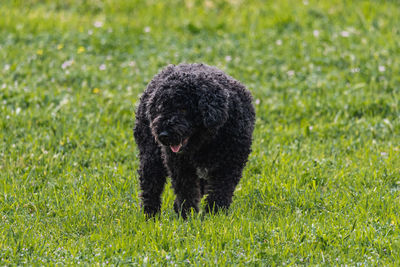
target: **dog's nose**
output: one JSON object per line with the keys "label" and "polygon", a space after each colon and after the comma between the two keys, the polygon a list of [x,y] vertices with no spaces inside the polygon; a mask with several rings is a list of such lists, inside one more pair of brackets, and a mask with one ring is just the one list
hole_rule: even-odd
{"label": "dog's nose", "polygon": [[167,143],[169,135],[167,131],[164,131],[160,133],[158,137],[161,142],[163,143]]}

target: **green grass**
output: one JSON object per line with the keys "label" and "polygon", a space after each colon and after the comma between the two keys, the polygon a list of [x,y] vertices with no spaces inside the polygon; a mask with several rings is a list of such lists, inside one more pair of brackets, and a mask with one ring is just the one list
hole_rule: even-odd
{"label": "green grass", "polygon": [[[2,0],[0,6],[0,265],[58,263],[165,265],[246,265],[400,265],[400,5],[395,1],[221,1],[164,1]],[[174,214],[172,207],[174,196],[169,184],[164,192],[162,214],[156,221],[146,221],[140,210],[137,172],[138,154],[132,133],[135,106],[148,81],[167,63],[204,62],[221,68],[247,85],[254,95],[257,119],[252,153],[228,213],[211,216],[201,213],[183,221]]]}

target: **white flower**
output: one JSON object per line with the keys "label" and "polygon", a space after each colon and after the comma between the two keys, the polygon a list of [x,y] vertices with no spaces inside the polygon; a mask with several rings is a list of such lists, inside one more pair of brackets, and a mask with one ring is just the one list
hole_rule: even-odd
{"label": "white flower", "polygon": [[341,34],[341,36],[346,38],[350,36],[350,33],[347,31],[341,31],[340,36]]}
{"label": "white flower", "polygon": [[232,57],[230,56],[226,56],[225,59],[225,61],[230,62],[232,59]]}
{"label": "white flower", "polygon": [[106,65],[105,64],[102,64],[99,66],[99,70],[105,70],[106,69]]}
{"label": "white flower", "polygon": [[295,75],[295,71],[293,70],[289,70],[288,72],[287,70],[287,75],[291,77]]}
{"label": "white flower", "polygon": [[144,29],[145,34],[146,33],[149,33],[151,30],[152,29],[148,26],[147,25]]}
{"label": "white flower", "polygon": [[350,72],[355,73],[357,73],[361,70],[358,68],[354,68],[350,70],[352,71]]}
{"label": "white flower", "polygon": [[74,62],[73,60],[68,60],[66,61],[61,65],[62,69],[66,69],[66,68],[71,66]]}
{"label": "white flower", "polygon": [[317,37],[319,36],[319,31],[318,30],[314,30],[313,33],[314,36]]}
{"label": "white flower", "polygon": [[95,26],[93,27],[100,28],[105,24],[101,21],[95,21],[93,25]]}
{"label": "white flower", "polygon": [[379,66],[378,68],[379,72],[385,72],[386,69],[385,66]]}
{"label": "white flower", "polygon": [[276,45],[280,46],[281,44],[282,46],[282,40],[278,39],[276,42]]}

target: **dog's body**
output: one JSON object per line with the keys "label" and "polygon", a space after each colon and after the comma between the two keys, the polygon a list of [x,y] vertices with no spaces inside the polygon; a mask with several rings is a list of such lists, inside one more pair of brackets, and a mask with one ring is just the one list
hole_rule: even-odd
{"label": "dog's body", "polygon": [[168,174],[171,178],[173,187],[176,197],[174,204],[174,209],[185,218],[191,208],[198,212],[198,205],[202,196],[208,193],[206,211],[216,211],[222,208],[228,208],[231,202],[234,190],[242,175],[242,171],[246,163],[251,150],[252,136],[254,125],[255,115],[250,92],[240,83],[216,68],[201,64],[181,64],[177,66],[169,65],[152,79],[142,96],[136,115],[134,134],[139,150],[140,162],[139,177],[141,190],[142,206],[146,215],[153,215],[160,211],[161,203],[160,197]]}

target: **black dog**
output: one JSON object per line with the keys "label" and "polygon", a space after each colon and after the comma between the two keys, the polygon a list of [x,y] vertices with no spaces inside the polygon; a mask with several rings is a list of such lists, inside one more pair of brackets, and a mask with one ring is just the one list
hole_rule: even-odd
{"label": "black dog", "polygon": [[145,214],[151,216],[160,211],[161,203],[160,197],[162,193],[167,176],[171,176],[173,188],[176,196],[174,204],[174,210],[185,218],[192,207],[197,212],[199,201],[203,195],[208,194],[206,200],[208,212],[228,208],[231,203],[235,188],[239,181],[251,150],[252,134],[254,127],[255,113],[250,92],[240,83],[217,68],[201,64],[181,64],[177,66],[170,65],[157,74],[149,84],[140,99],[140,103],[136,115],[134,134],[140,153],[140,169],[139,169],[142,204]]}

